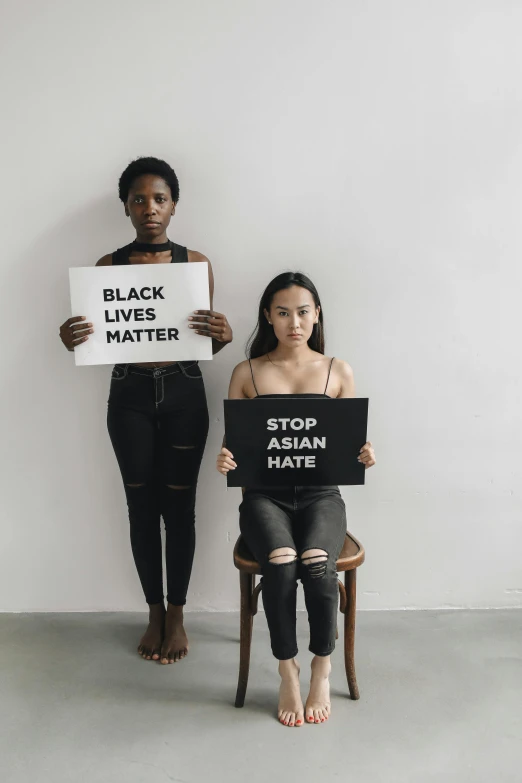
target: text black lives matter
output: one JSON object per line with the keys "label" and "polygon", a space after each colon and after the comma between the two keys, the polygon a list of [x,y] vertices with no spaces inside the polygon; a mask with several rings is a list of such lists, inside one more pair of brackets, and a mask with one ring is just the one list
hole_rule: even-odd
{"label": "text black lives matter", "polygon": [[[178,328],[139,328],[125,329],[123,333],[119,330],[111,331],[107,330],[106,335],[107,343],[115,342],[120,343],[128,342],[155,341],[178,340]],[[147,301],[160,299],[164,301],[163,286],[146,287],[139,289],[131,287],[126,295],[122,295],[119,288],[109,288],[103,289],[104,302]],[[121,308],[110,310],[105,310],[105,322],[110,323],[154,321],[156,317],[155,309],[151,307],[136,307],[132,306],[127,309]]]}

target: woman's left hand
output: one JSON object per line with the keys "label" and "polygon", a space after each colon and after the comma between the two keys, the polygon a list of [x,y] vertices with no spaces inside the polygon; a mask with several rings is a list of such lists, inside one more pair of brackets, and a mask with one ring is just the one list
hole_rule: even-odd
{"label": "woman's left hand", "polygon": [[358,459],[359,462],[363,463],[366,469],[374,465],[376,462],[374,450],[371,442],[367,442],[361,449]]}
{"label": "woman's left hand", "polygon": [[225,315],[212,310],[201,310],[194,311],[194,315],[189,317],[189,328],[194,329],[197,334],[209,337],[219,342],[224,344],[232,342],[233,337],[232,330]]}

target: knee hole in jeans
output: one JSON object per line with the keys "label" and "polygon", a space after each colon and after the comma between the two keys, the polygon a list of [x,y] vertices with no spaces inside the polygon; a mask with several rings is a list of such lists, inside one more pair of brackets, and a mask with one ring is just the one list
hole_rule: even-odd
{"label": "knee hole in jeans", "polygon": [[316,579],[324,577],[326,575],[328,554],[324,550],[318,549],[310,549],[302,553],[301,557],[301,561],[311,579]]}
{"label": "knee hole in jeans", "polygon": [[297,558],[297,553],[289,547],[284,547],[273,550],[269,555],[268,558],[269,563],[276,565],[288,564],[294,562]]}
{"label": "knee hole in jeans", "polygon": [[167,485],[166,484],[167,488],[175,490],[183,490],[190,489],[191,487],[191,485],[186,486],[174,485]]}

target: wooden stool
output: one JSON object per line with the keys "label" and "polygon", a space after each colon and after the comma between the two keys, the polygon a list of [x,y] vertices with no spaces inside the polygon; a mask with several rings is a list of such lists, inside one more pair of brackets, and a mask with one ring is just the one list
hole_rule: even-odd
{"label": "wooden stool", "polygon": [[[234,565],[240,572],[241,605],[240,610],[240,660],[239,675],[235,706],[243,708],[248,681],[253,623],[253,618],[257,612],[259,593],[262,587],[262,582],[255,586],[255,576],[261,574],[260,564],[254,559],[241,536],[237,540],[234,550]],[[344,615],[344,648],[346,673],[350,697],[354,700],[359,699],[359,692],[356,680],[354,657],[356,601],[356,569],[364,562],[365,554],[363,547],[351,534],[347,533],[344,545],[337,562],[337,572],[345,572],[345,585],[339,579],[340,603],[340,610]]]}

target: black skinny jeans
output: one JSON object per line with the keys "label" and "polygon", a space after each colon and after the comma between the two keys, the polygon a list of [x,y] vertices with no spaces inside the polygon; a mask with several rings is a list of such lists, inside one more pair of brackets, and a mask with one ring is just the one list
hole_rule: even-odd
{"label": "black skinny jeans", "polygon": [[147,603],[155,604],[163,601],[162,552],[160,522],[163,516],[166,534],[166,549],[167,601],[175,605],[185,605],[195,549],[195,501],[197,480],[209,426],[206,397],[201,371],[197,362],[181,362],[162,368],[147,368],[130,365],[116,365],[113,370],[108,407],[108,429],[123,479],[128,504],[132,552]]}
{"label": "black skinny jeans", "polygon": [[[240,508],[240,529],[247,545],[262,567],[262,589],[263,601],[270,633],[273,655],[281,661],[297,656],[296,620],[297,578],[302,580],[310,629],[310,651],[319,656],[328,656],[334,650],[337,624],[338,586],[336,562],[343,545],[346,532],[346,516],[344,502],[337,487],[329,486],[259,489],[246,489]],[[269,559],[272,551],[288,546],[298,554],[293,562],[283,563]],[[301,555],[311,549],[325,550],[328,559],[313,558],[308,565],[300,561]]]}

